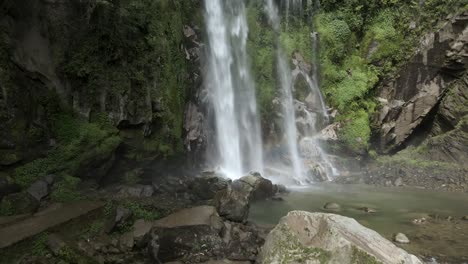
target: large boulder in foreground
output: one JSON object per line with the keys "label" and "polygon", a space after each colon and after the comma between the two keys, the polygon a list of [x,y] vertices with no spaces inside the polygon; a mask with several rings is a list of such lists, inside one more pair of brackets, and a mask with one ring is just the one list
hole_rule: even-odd
{"label": "large boulder in foreground", "polygon": [[312,213],[300,211],[292,211],[282,218],[277,226],[269,234],[257,260],[258,263],[273,264],[278,263],[334,263],[338,264],[357,263],[413,264],[423,264],[418,258],[397,247],[391,242],[384,238],[376,232],[361,225],[354,219],[338,215],[322,213]]}

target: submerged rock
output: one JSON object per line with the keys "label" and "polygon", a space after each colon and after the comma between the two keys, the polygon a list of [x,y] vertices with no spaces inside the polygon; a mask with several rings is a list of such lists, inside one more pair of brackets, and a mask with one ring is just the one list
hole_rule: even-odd
{"label": "submerged rock", "polygon": [[358,209],[364,212],[372,214],[373,213],[377,213],[377,210],[369,207],[362,207]]}
{"label": "submerged rock", "polygon": [[425,224],[427,223],[427,219],[424,217],[420,217],[422,218],[417,218],[412,220],[411,222],[416,225],[420,225]]}
{"label": "submerged rock", "polygon": [[339,204],[330,202],[328,203],[326,203],[323,208],[327,210],[332,210],[336,211],[341,210],[341,206]]}
{"label": "submerged rock", "polygon": [[318,213],[312,213],[300,211],[292,211],[282,218],[279,223],[270,233],[257,259],[257,263],[271,264],[278,263],[337,263],[341,264],[354,263],[376,263],[380,262],[391,264],[423,264],[418,258],[397,247],[376,232],[361,225],[352,218],[332,214]]}
{"label": "submerged rock", "polygon": [[410,241],[406,235],[402,233],[397,233],[394,237],[394,241],[401,244],[409,244],[410,242]]}

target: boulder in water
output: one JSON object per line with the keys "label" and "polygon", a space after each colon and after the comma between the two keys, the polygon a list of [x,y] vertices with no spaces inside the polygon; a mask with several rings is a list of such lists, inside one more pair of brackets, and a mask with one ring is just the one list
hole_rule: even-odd
{"label": "boulder in water", "polygon": [[250,202],[270,198],[274,196],[278,192],[284,188],[280,186],[273,185],[271,181],[263,178],[259,173],[252,173],[232,182],[226,189],[218,193],[215,198],[215,204],[220,215],[229,220],[236,222],[242,222],[246,220],[248,216],[250,206]]}
{"label": "boulder in water", "polygon": [[214,198],[217,192],[221,191],[227,188],[228,183],[229,184],[230,180],[223,177],[213,172],[214,173],[205,172],[202,176],[194,178],[190,183],[188,187],[195,196],[202,200],[209,200]]}
{"label": "boulder in water", "polygon": [[361,225],[352,218],[332,214],[320,213],[312,213],[300,211],[292,211],[282,218],[279,223],[270,233],[257,259],[257,263],[272,264],[287,263],[291,264],[298,263],[337,263],[341,264],[362,263],[413,264],[423,264],[418,258],[399,248],[376,232]]}
{"label": "boulder in water", "polygon": [[406,235],[402,233],[397,233],[394,237],[394,241],[401,244],[409,244],[410,242],[410,241]]}
{"label": "boulder in water", "polygon": [[327,203],[326,203],[323,208],[327,210],[339,211],[341,208],[341,206],[339,204],[331,202]]}
{"label": "boulder in water", "polygon": [[362,207],[358,209],[362,211],[370,214],[377,213],[377,210],[369,207]]}
{"label": "boulder in water", "polygon": [[250,207],[250,192],[245,192],[245,190],[239,189],[235,187],[230,185],[226,190],[220,192],[216,195],[215,200],[216,207],[220,215],[225,218],[232,221],[237,222],[242,222],[247,219]]}

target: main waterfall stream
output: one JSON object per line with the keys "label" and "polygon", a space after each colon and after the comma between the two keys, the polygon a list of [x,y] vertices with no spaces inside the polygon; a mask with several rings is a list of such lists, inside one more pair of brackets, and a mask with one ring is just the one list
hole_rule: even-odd
{"label": "main waterfall stream", "polygon": [[250,69],[247,58],[246,48],[248,28],[243,0],[224,1],[220,0],[205,0],[206,20],[209,46],[208,65],[206,80],[215,114],[216,139],[220,170],[230,178],[239,178],[245,173],[251,170],[263,172],[263,163],[262,144],[258,112],[256,104],[255,87],[250,74]]}

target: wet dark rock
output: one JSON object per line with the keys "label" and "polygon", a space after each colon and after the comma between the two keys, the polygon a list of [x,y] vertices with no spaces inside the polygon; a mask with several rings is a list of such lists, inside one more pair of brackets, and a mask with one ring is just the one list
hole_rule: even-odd
{"label": "wet dark rock", "polygon": [[285,199],[280,196],[274,196],[270,199],[274,201],[280,201],[278,202],[285,201],[283,200]]}
{"label": "wet dark rock", "polygon": [[209,174],[208,173],[198,177],[194,178],[192,182],[189,184],[189,188],[193,194],[197,197],[202,200],[209,200],[214,198],[216,194],[220,191],[225,190],[230,182],[230,180],[223,177],[215,173]]}
{"label": "wet dark rock", "polygon": [[28,190],[26,191],[38,201],[40,201],[47,196],[48,196],[51,190],[50,191],[50,186],[48,182],[44,180],[39,180],[35,182],[27,189]]}
{"label": "wet dark rock", "polygon": [[217,231],[209,226],[203,225],[198,225],[196,226],[183,226],[171,228],[159,228],[157,227],[152,230],[150,241],[158,241],[159,247],[158,258],[163,262],[173,261],[181,259],[193,261],[195,263],[207,260],[211,257],[215,257],[222,254],[222,240]]}
{"label": "wet dark rock", "polygon": [[275,190],[275,194],[276,193],[282,194],[287,193],[289,192],[286,187],[285,185],[279,184],[275,184],[274,186]]}
{"label": "wet dark rock", "polygon": [[147,251],[148,249],[148,253],[152,261],[157,264],[162,262],[160,262],[158,257],[160,248],[159,241],[159,237],[156,235],[152,237],[152,238],[148,244]]}
{"label": "wet dark rock", "polygon": [[13,193],[18,192],[21,190],[20,186],[14,183],[12,178],[10,177],[6,174],[0,173],[0,201],[5,196]]}
{"label": "wet dark rock", "polygon": [[341,210],[341,206],[339,204],[331,202],[327,203],[326,203],[323,208],[327,210],[330,210],[337,211]]}
{"label": "wet dark rock", "polygon": [[15,164],[21,161],[22,159],[19,154],[14,151],[9,151],[6,153],[0,153],[0,166],[10,166]]}
{"label": "wet dark rock", "polygon": [[135,185],[133,186],[123,186],[118,193],[117,196],[123,198],[145,198],[153,196],[154,190],[153,186],[149,185]]}
{"label": "wet dark rock", "polygon": [[0,211],[10,214],[28,214],[36,212],[39,207],[39,203],[36,198],[35,198],[27,192],[19,192],[21,193],[16,193],[5,196],[2,200],[0,204]]}
{"label": "wet dark rock", "polygon": [[133,232],[127,232],[120,236],[118,245],[120,249],[121,250],[125,252],[128,251],[132,250],[132,249],[134,246],[134,236]]}
{"label": "wet dark rock", "polygon": [[173,176],[166,176],[157,179],[153,181],[152,185],[154,189],[157,193],[165,193],[175,195],[185,194],[188,193],[190,180],[188,180],[185,178]]}
{"label": "wet dark rock", "polygon": [[242,222],[247,219],[251,202],[265,199],[273,197],[279,190],[284,188],[273,185],[271,181],[263,178],[259,173],[252,173],[232,182],[225,190],[218,192],[215,198],[215,204],[218,211],[221,216],[229,220],[237,222]]}
{"label": "wet dark rock", "polygon": [[57,234],[51,234],[47,236],[47,241],[46,243],[48,248],[53,254],[57,256],[60,255],[61,252],[67,245],[63,239]]}
{"label": "wet dark rock", "polygon": [[247,219],[250,207],[250,192],[246,193],[242,191],[237,189],[230,185],[227,189],[218,193],[215,198],[215,204],[218,211],[221,216],[229,220],[237,222],[242,222]]}
{"label": "wet dark rock", "polygon": [[367,213],[374,214],[372,213],[377,213],[377,210],[372,208],[366,207],[362,207],[358,209],[360,210]]}
{"label": "wet dark rock", "polygon": [[231,260],[244,261],[254,261],[260,250],[261,244],[263,246],[264,240],[259,233],[259,230],[255,226],[245,225],[233,222],[226,222],[225,224],[226,228],[223,236],[223,240],[226,245],[225,252],[226,256]]}
{"label": "wet dark rock", "polygon": [[105,228],[105,233],[110,233],[114,231],[115,229],[123,227],[131,217],[132,215],[132,211],[128,209],[121,206],[118,206],[114,211],[107,221]]}
{"label": "wet dark rock", "polygon": [[137,220],[136,220],[133,226],[133,233],[132,231],[134,243],[138,248],[144,247],[147,244],[149,237],[150,232],[153,226],[153,222],[148,221],[141,219]]}
{"label": "wet dark rock", "polygon": [[250,193],[250,200],[253,201],[263,200],[272,197],[276,192],[274,186],[270,180],[264,178],[258,173],[252,173],[235,181],[231,184],[236,188],[240,190],[245,193]]}
{"label": "wet dark rock", "polygon": [[224,228],[222,220],[217,213],[215,208],[211,206],[201,206],[182,210],[154,222],[150,235],[150,241],[158,240],[159,249],[158,258],[163,262],[178,260],[182,258],[188,260],[201,262],[207,259],[221,255],[223,246],[222,240],[220,236],[221,232]]}

